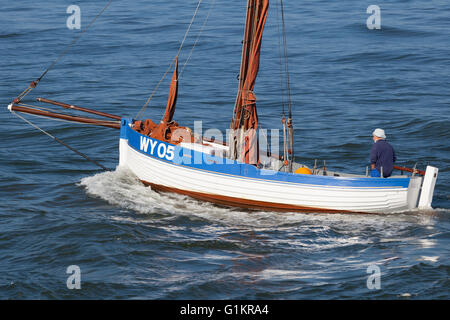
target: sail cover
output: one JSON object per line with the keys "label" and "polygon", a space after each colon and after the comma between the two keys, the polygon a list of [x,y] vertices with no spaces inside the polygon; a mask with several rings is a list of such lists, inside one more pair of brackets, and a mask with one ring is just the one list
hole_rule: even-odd
{"label": "sail cover", "polygon": [[269,2],[268,0],[248,0],[247,14],[242,54],[240,75],[239,78],[239,88],[232,121],[230,127],[233,132],[233,141],[230,141],[231,149],[234,154],[234,158],[238,158],[242,161],[248,163],[256,164],[259,159],[258,145],[256,131],[258,124],[258,117],[256,107],[256,98],[254,92],[255,81],[259,70],[261,44],[262,40],[263,31],[267,17]]}

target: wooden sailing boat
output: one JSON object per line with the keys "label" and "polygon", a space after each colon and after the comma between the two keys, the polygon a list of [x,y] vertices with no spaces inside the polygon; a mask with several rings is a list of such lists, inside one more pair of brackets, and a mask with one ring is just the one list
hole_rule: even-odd
{"label": "wooden sailing boat", "polygon": [[228,206],[277,211],[335,212],[387,212],[407,210],[415,208],[430,208],[438,170],[430,165],[424,172],[414,169],[411,176],[402,175],[385,178],[379,178],[328,171],[324,168],[309,174],[295,173],[305,165],[293,162],[292,151],[292,120],[290,114],[287,123],[283,116],[283,124],[288,123],[288,146],[282,159],[270,156],[264,151],[259,150],[257,133],[258,119],[254,89],[259,68],[261,43],[269,5],[269,0],[248,0],[238,91],[230,127],[229,144],[208,140],[193,134],[189,128],[183,127],[173,120],[178,93],[178,59],[176,58],[165,114],[160,122],[156,123],[149,119],[141,120],[119,117],[45,99],[39,101],[93,113],[113,120],[102,120],[80,117],[74,117],[38,110],[22,104],[18,98],[9,107],[10,111],[36,114],[120,129],[119,166],[128,168],[145,184],[156,190],[183,194],[198,199]]}

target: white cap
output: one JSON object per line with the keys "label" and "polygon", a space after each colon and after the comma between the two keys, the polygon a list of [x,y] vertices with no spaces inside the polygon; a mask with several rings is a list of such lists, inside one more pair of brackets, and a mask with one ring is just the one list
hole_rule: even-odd
{"label": "white cap", "polygon": [[378,128],[374,130],[372,134],[377,137],[384,139],[386,139],[386,137],[385,133],[383,129]]}

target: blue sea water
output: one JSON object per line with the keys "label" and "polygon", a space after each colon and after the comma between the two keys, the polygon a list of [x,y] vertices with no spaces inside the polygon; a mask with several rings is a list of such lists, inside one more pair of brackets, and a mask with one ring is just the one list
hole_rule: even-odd
{"label": "blue sea water", "polygon": [[[326,160],[328,168],[364,174],[371,144],[371,133],[377,126],[385,129],[401,165],[423,168],[428,164],[439,168],[432,210],[369,215],[255,212],[219,207],[178,195],[157,193],[144,186],[129,172],[122,170],[102,171],[9,113],[6,106],[48,67],[81,31],[66,28],[67,6],[77,4],[81,10],[81,25],[84,29],[108,1],[0,1],[0,103],[4,108],[1,114],[0,175],[0,299],[449,299],[450,237],[450,2],[442,0],[362,1],[284,1],[295,134],[295,158],[310,166],[316,160]],[[36,97],[45,97],[128,117],[135,117],[174,58],[197,5],[197,1],[115,1],[23,101],[34,105]],[[203,128],[227,129],[231,118],[237,86],[246,1],[204,0],[180,56],[180,67],[184,64],[213,2],[211,13],[181,78],[175,119],[182,125],[193,126],[194,121],[203,120]],[[262,46],[261,66],[255,89],[260,123],[265,128],[281,128],[281,100],[277,13],[278,1],[272,1]],[[58,138],[113,170],[118,162],[118,130],[26,117]],[[167,100],[169,75],[152,99],[145,116],[160,119]],[[368,30],[366,7],[374,4],[381,8],[381,30]],[[73,264],[81,269],[81,289],[68,289],[66,269]],[[370,289],[367,285],[373,264],[381,271],[379,288]]]}

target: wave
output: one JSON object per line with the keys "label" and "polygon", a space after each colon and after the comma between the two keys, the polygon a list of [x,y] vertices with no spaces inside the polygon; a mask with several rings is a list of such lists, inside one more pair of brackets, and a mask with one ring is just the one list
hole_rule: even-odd
{"label": "wave", "polygon": [[93,176],[86,177],[81,180],[79,185],[85,188],[86,192],[91,196],[100,198],[115,206],[142,214],[171,219],[179,217],[187,217],[193,219],[197,219],[230,227],[242,227],[255,229],[278,228],[297,226],[319,227],[328,229],[351,231],[353,227],[360,231],[369,228],[374,228],[379,232],[383,233],[385,229],[385,223],[387,219],[393,228],[402,228],[412,223],[434,223],[428,219],[429,211],[424,212],[416,210],[392,214],[372,214],[368,215],[350,214],[330,214],[286,212],[253,211],[219,206],[210,203],[198,201],[190,197],[176,194],[156,192],[149,187],[144,186],[139,180],[129,169],[118,167],[115,171],[99,173]]}
{"label": "wave", "polygon": [[0,39],[4,39],[9,38],[19,37],[25,35],[24,33],[10,33],[6,34],[0,34]]}

